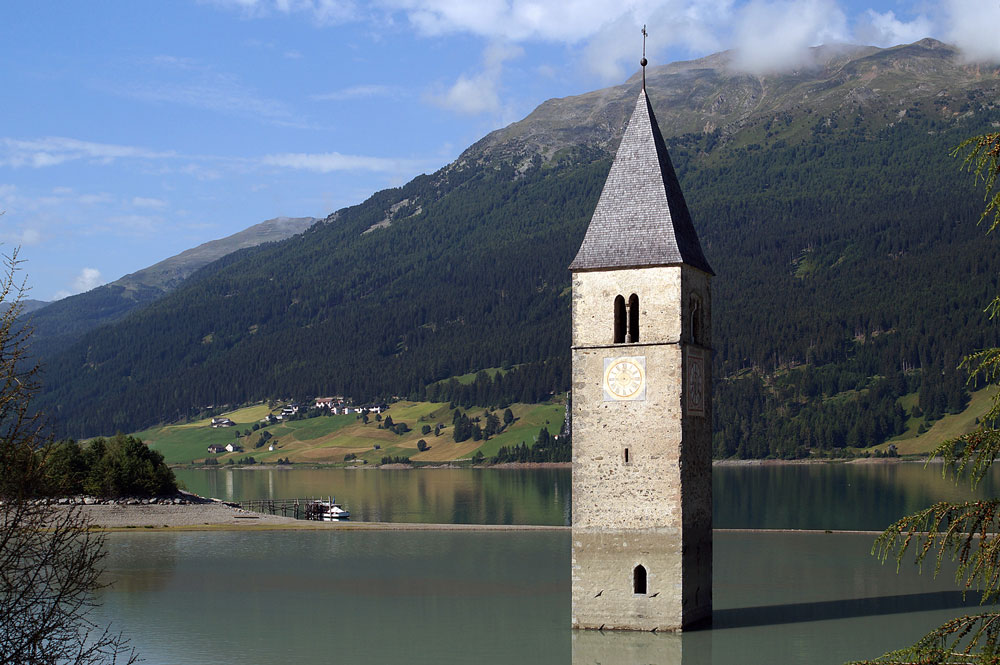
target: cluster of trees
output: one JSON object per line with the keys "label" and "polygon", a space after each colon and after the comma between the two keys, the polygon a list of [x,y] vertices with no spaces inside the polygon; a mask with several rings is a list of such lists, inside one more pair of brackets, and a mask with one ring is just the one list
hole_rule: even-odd
{"label": "cluster of trees", "polygon": [[476,406],[494,408],[506,408],[515,402],[536,403],[546,401],[554,390],[559,390],[568,383],[568,364],[559,360],[552,360],[528,363],[490,373],[483,370],[477,372],[472,383],[463,383],[454,378],[429,385],[416,396],[429,401],[446,402],[465,408]]}
{"label": "cluster of trees", "polygon": [[[384,419],[383,418],[378,426],[379,429],[384,429],[389,430],[398,435],[402,435],[410,431],[410,429],[407,423],[401,421],[397,423],[393,421],[391,415],[386,415]],[[379,419],[382,417],[378,414],[375,418]]]}
{"label": "cluster of trees", "polygon": [[505,408],[502,421],[493,411],[485,411],[480,417],[470,418],[467,413],[463,413],[460,409],[454,407],[453,416],[453,441],[462,442],[471,439],[475,441],[486,440],[501,432],[515,420],[513,413],[509,408]]}
{"label": "cluster of trees", "polygon": [[63,441],[36,451],[44,476],[44,483],[36,490],[48,496],[63,496],[85,494],[100,497],[143,496],[160,496],[176,493],[177,487],[173,472],[167,466],[161,453],[151,449],[140,440],[131,436],[117,435],[111,438],[97,438],[82,446],[72,440]]}
{"label": "cluster of trees", "polygon": [[403,456],[383,456],[380,463],[384,465],[391,464],[410,464],[411,462],[410,458]]}
{"label": "cluster of trees", "polygon": [[754,374],[718,383],[714,403],[717,428],[713,436],[714,456],[718,458],[774,458],[793,459],[806,456],[809,450],[832,451],[849,447],[865,447],[875,445],[904,432],[908,416],[898,404],[898,398],[908,392],[909,381],[900,373],[893,379],[863,378],[846,390],[831,393],[811,392],[807,386],[815,385],[808,380],[796,382],[813,371],[807,367],[770,377]]}
{"label": "cluster of trees", "polygon": [[[944,370],[939,364],[924,371],[896,372],[886,377],[872,376],[855,359],[851,362],[814,367],[802,366],[768,375],[748,371],[739,377],[720,381],[715,385],[713,453],[716,458],[774,458],[793,459],[807,456],[809,451],[832,452],[846,448],[872,447],[905,432],[909,418],[922,418],[917,432],[924,432],[938,418],[963,411],[968,405],[969,393],[956,363]],[[918,392],[917,404],[907,412],[899,405],[899,397]]]}
{"label": "cluster of trees", "polygon": [[510,448],[504,446],[499,449],[496,455],[488,460],[492,464],[519,462],[568,462],[572,460],[572,446],[570,437],[564,434],[559,436],[551,436],[547,428],[543,427],[540,431],[534,445],[530,447],[524,442]]}

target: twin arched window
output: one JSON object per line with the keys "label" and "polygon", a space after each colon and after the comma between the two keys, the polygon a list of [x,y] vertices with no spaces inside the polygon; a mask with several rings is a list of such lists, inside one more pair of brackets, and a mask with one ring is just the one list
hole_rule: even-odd
{"label": "twin arched window", "polygon": [[627,302],[621,294],[614,299],[614,343],[637,343],[639,339],[639,300],[637,295],[633,293],[629,298]]}

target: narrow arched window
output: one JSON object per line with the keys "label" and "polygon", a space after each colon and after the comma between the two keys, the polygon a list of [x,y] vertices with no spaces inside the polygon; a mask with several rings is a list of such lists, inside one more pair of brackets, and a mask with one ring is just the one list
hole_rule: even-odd
{"label": "narrow arched window", "polygon": [[615,298],[614,305],[614,343],[624,343],[626,338],[627,317],[626,312],[626,305],[623,296],[619,295]]}
{"label": "narrow arched window", "polygon": [[639,300],[637,294],[632,294],[629,299],[628,306],[628,327],[629,342],[634,343],[639,342]]}
{"label": "narrow arched window", "polygon": [[636,594],[647,594],[647,572],[643,565],[638,565],[634,568],[633,575],[633,592]]}
{"label": "narrow arched window", "polygon": [[702,320],[701,301],[696,295],[691,300],[691,342],[698,344],[703,344]]}

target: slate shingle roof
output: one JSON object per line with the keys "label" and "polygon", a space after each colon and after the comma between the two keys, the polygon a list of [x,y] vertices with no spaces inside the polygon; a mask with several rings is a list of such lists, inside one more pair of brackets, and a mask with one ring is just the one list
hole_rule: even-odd
{"label": "slate shingle roof", "polygon": [[573,271],[686,264],[714,275],[704,256],[664,142],[647,96],[644,89],[640,94],[578,254],[569,267]]}

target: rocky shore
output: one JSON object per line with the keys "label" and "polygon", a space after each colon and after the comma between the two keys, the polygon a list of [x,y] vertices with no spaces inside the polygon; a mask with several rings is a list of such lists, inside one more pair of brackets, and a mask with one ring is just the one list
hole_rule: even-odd
{"label": "rocky shore", "polygon": [[169,528],[202,529],[259,527],[270,528],[292,528],[314,524],[286,517],[262,514],[243,510],[237,504],[206,498],[188,492],[180,491],[173,495],[141,498],[131,497],[104,499],[88,496],[83,496],[37,499],[35,505],[49,505],[60,511],[76,511],[85,518],[92,529],[110,530],[144,528],[148,529]]}

